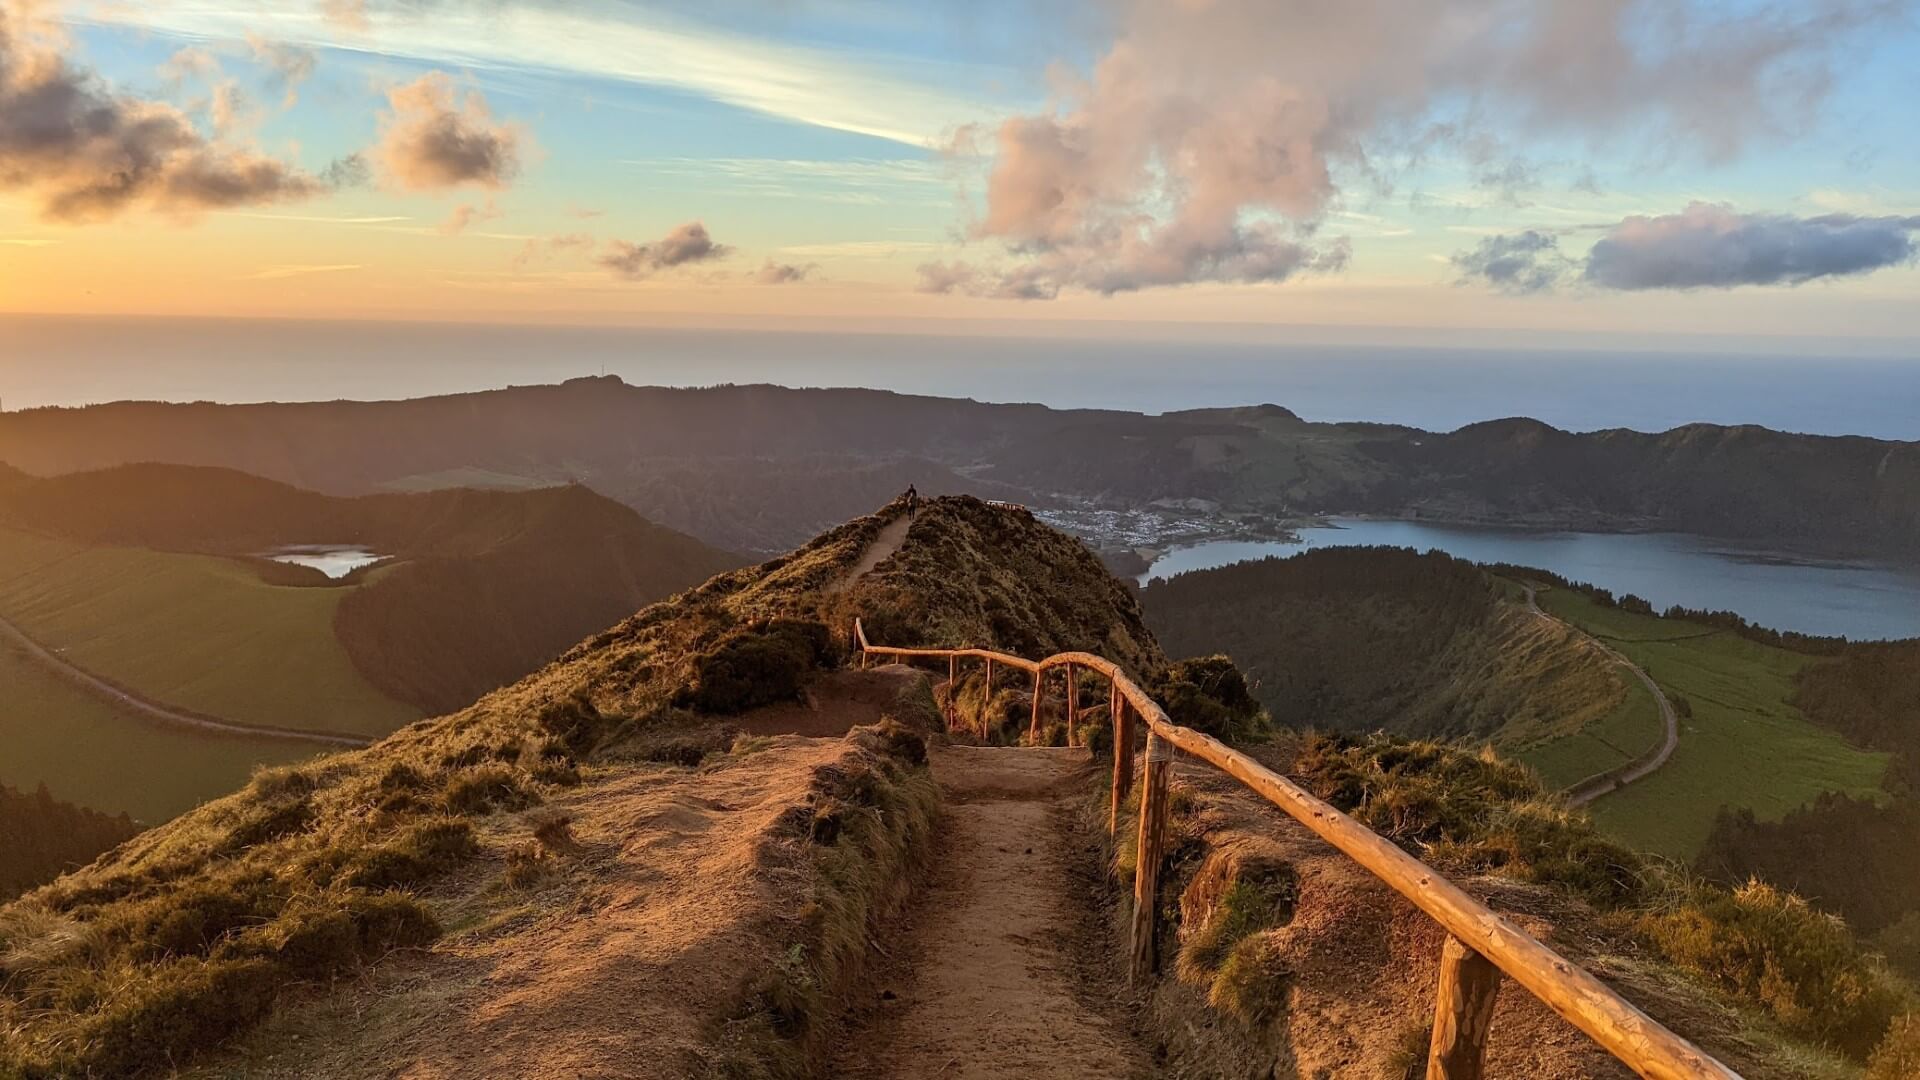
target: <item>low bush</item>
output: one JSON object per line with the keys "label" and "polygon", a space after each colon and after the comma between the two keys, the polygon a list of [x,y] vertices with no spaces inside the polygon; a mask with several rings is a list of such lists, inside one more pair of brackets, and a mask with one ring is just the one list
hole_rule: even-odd
{"label": "low bush", "polygon": [[1208,991],[1208,1000],[1211,1005],[1249,1025],[1268,1022],[1284,1011],[1292,971],[1276,941],[1269,935],[1255,935],[1239,941],[1228,953]]}
{"label": "low bush", "polygon": [[1551,799],[1528,769],[1487,752],[1473,753],[1438,742],[1398,740],[1383,736],[1357,741],[1335,736],[1309,735],[1301,742],[1294,770],[1310,790],[1383,835],[1445,867],[1479,872],[1498,871],[1519,879],[1571,889],[1604,908],[1639,900],[1643,890],[1644,861],[1629,849],[1601,836],[1586,817]]}
{"label": "low bush", "polygon": [[1223,654],[1175,661],[1153,687],[1153,693],[1173,722],[1230,742],[1254,738],[1266,733],[1270,725],[1258,702],[1252,696],[1244,676],[1230,658]]}
{"label": "low bush", "polygon": [[179,960],[131,980],[83,1025],[68,1055],[47,1072],[52,1075],[124,1076],[170,1066],[254,1024],[272,1010],[279,980],[274,964],[261,959]]}
{"label": "low bush", "polygon": [[1241,846],[1213,850],[1180,895],[1180,918],[1183,940],[1178,962],[1180,976],[1190,982],[1209,983],[1231,950],[1242,940],[1261,931],[1290,922],[1298,892],[1298,877],[1291,864],[1276,856],[1250,851]]}
{"label": "low bush", "polygon": [[464,815],[479,815],[500,809],[519,809],[538,801],[538,796],[526,786],[524,775],[518,769],[498,764],[488,764],[465,769],[449,778],[442,792],[443,801],[451,812]]}
{"label": "low bush", "polygon": [[830,629],[823,623],[809,619],[778,618],[732,633],[695,661],[693,681],[676,695],[675,704],[705,713],[723,715],[739,713],[761,705],[798,698],[809,676],[832,657],[834,648]]}
{"label": "low bush", "polygon": [[424,882],[478,851],[470,823],[456,818],[435,818],[416,824],[389,843],[365,849],[354,856],[345,875],[345,884],[371,890],[411,887]]}
{"label": "low bush", "polygon": [[1920,1075],[1920,1012],[1908,1012],[1896,1020],[1881,1043],[1870,1057],[1865,1080],[1912,1080]]}
{"label": "low bush", "polygon": [[1677,907],[1642,916],[1638,928],[1664,957],[1760,1004],[1790,1032],[1834,1047],[1863,1060],[1887,1032],[1894,1018],[1914,1005],[1904,987],[1882,965],[1860,951],[1843,922],[1811,907],[1799,898],[1756,881],[1730,892],[1702,886]]}

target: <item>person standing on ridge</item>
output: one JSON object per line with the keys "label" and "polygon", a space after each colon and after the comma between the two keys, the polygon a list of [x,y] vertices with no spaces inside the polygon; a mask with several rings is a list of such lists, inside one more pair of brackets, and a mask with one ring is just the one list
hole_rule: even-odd
{"label": "person standing on ridge", "polygon": [[911,483],[905,494],[907,502],[907,518],[910,523],[914,520],[917,508],[918,497],[916,487]]}

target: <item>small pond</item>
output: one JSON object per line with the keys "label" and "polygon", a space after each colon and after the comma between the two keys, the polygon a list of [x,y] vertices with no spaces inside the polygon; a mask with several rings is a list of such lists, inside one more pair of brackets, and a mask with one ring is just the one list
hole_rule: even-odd
{"label": "small pond", "polygon": [[330,578],[339,579],[360,568],[380,561],[386,557],[361,546],[349,545],[291,545],[263,554],[270,560],[317,569]]}

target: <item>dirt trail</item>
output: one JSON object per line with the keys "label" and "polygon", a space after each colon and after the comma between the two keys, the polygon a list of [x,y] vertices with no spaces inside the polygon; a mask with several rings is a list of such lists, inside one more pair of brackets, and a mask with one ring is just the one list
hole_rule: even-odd
{"label": "dirt trail", "polygon": [[899,550],[904,543],[912,522],[903,514],[883,527],[857,562],[844,577],[830,585],[826,591],[830,594],[843,591]]}
{"label": "dirt trail", "polygon": [[1575,626],[1544,611],[1537,603],[1538,586],[1523,584],[1527,606],[1536,616],[1558,622],[1592,643],[1612,659],[1626,668],[1652,693],[1662,717],[1664,728],[1664,737],[1661,745],[1623,765],[1578,782],[1566,790],[1568,805],[1581,806],[1647,776],[1663,766],[1678,747],[1679,729],[1676,710],[1663,690],[1643,669],[1617,650]]}
{"label": "dirt trail", "polygon": [[287,739],[346,747],[362,747],[370,744],[373,739],[338,733],[252,725],[223,720],[174,708],[129,691],[74,664],[39,643],[10,621],[0,617],[0,648],[13,647],[49,672],[84,691],[145,719],[169,725],[219,733],[278,739]]}
{"label": "dirt trail", "polygon": [[933,770],[948,805],[933,879],[917,899],[902,941],[889,943],[897,969],[875,982],[873,1013],[857,1021],[846,1050],[829,1074],[854,1080],[1019,1077],[1026,1080],[1087,1077],[1114,1080],[1151,1075],[1150,1059],[1116,1013],[1125,988],[1106,983],[1106,973],[1076,960],[1079,936],[1099,933],[1087,911],[1074,910],[1070,844],[1058,813],[1085,762],[1084,750],[948,747],[933,752]]}

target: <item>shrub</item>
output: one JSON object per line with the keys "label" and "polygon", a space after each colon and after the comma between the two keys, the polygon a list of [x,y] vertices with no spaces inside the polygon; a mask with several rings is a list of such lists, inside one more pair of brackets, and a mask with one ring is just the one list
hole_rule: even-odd
{"label": "shrub", "polygon": [[1869,1059],[1866,1080],[1909,1080],[1920,1075],[1920,1012],[1908,1012],[1895,1021],[1884,1039]]}
{"label": "shrub", "polygon": [[1755,880],[1732,892],[1703,887],[1676,909],[1646,915],[1639,921],[1642,934],[1670,961],[1703,974],[1728,989],[1759,1003],[1793,1033],[1835,1046],[1858,1059],[1865,1058],[1909,1001],[1895,977],[1859,950],[1843,922],[1817,911],[1798,897]]}
{"label": "shrub", "polygon": [[278,918],[231,949],[234,956],[268,958],[288,977],[313,980],[327,980],[398,948],[424,946],[439,936],[440,927],[427,908],[411,898],[399,893],[355,894],[325,897],[290,908]]}
{"label": "shrub", "polygon": [[1437,742],[1396,740],[1381,735],[1361,742],[1331,736],[1309,735],[1302,743],[1293,769],[1309,789],[1368,826],[1428,859],[1451,868],[1500,872],[1517,879],[1569,888],[1604,908],[1635,902],[1643,891],[1644,862],[1633,851],[1600,835],[1586,817],[1551,800],[1528,769],[1487,752],[1473,753]]}
{"label": "shrub", "polygon": [[421,883],[476,853],[478,846],[469,823],[455,818],[437,818],[414,825],[398,838],[388,844],[364,850],[352,859],[345,881],[348,885],[373,890],[406,887]]}
{"label": "shrub", "polygon": [[1269,727],[1266,717],[1249,690],[1244,676],[1226,655],[1215,655],[1177,661],[1154,686],[1154,695],[1162,704],[1173,722],[1230,742],[1262,734]]}
{"label": "shrub", "polygon": [[532,804],[538,797],[524,786],[521,772],[506,765],[491,764],[473,767],[459,772],[449,779],[443,790],[443,800],[450,811],[467,815],[479,815],[498,809],[516,809]]}
{"label": "shrub", "polygon": [[143,959],[205,955],[229,934],[256,925],[274,916],[284,904],[284,895],[277,890],[272,876],[264,871],[245,874],[232,874],[193,880],[134,903],[117,912],[107,933],[115,940],[124,942],[132,956]]}
{"label": "shrub", "polygon": [[273,1008],[277,980],[272,963],[256,959],[182,960],[148,973],[146,978],[130,980],[80,1031],[78,1055],[58,1075],[126,1075],[149,1070],[166,1069],[264,1018]]}
{"label": "shrub", "polygon": [[242,850],[302,831],[314,821],[315,813],[311,799],[304,794],[291,801],[274,801],[253,805],[229,828],[225,846],[228,851]]}
{"label": "shrub", "polygon": [[566,699],[544,705],[538,714],[536,722],[539,729],[568,751],[572,757],[579,758],[591,752],[612,725],[610,718],[601,714],[596,705],[583,693],[576,693]]}
{"label": "shrub", "polygon": [[1899,920],[1882,930],[1875,940],[1875,944],[1885,955],[1890,963],[1911,978],[1920,980],[1920,909],[1907,913]]}
{"label": "shrub", "polygon": [[546,877],[553,870],[554,860],[548,849],[536,843],[520,843],[508,850],[505,880],[509,886],[517,889],[529,887]]}
{"label": "shrub", "polygon": [[1293,973],[1277,943],[1271,935],[1255,935],[1239,941],[1229,952],[1209,990],[1208,999],[1210,1004],[1247,1024],[1263,1023],[1277,1016],[1285,1007],[1287,989]]}
{"label": "shrub", "polygon": [[833,656],[832,633],[823,622],[778,617],[761,625],[731,634],[696,660],[693,681],[676,695],[674,704],[711,714],[734,714],[765,704],[798,698],[809,675]]}
{"label": "shrub", "polygon": [[571,829],[572,817],[563,811],[547,809],[532,813],[529,818],[535,840],[544,847],[551,850],[573,850],[577,845]]}
{"label": "shrub", "polygon": [[1192,982],[1209,983],[1232,949],[1246,937],[1290,921],[1298,894],[1298,877],[1291,864],[1278,857],[1235,847],[1212,851],[1187,886],[1180,899],[1180,917],[1184,939],[1178,962],[1180,977]]}

